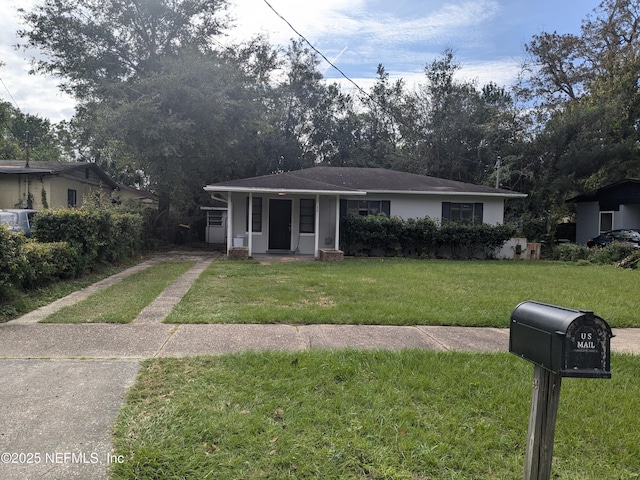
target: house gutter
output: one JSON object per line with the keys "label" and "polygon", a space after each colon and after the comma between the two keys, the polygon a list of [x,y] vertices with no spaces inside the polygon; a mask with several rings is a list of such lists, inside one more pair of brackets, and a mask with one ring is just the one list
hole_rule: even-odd
{"label": "house gutter", "polygon": [[464,192],[442,191],[434,190],[436,191],[419,191],[387,190],[369,190],[367,194],[388,194],[411,195],[431,195],[454,196],[482,196],[504,198],[526,198],[528,194],[513,192],[507,192],[503,193],[497,192]]}
{"label": "house gutter", "polygon": [[367,195],[367,191],[355,190],[325,190],[303,189],[280,189],[270,188],[248,187],[205,186],[203,189],[209,192],[255,193],[272,193],[281,195],[294,194],[317,195]]}

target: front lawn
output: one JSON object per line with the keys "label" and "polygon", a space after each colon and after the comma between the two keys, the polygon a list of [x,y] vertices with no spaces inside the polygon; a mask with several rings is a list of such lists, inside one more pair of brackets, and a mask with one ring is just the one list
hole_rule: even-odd
{"label": "front lawn", "polygon": [[[114,431],[114,453],[125,460],[112,466],[113,480],[174,479],[448,479],[489,480],[522,478],[534,366],[510,354],[439,353],[427,351],[309,351],[300,352],[248,353],[186,359],[155,359],[144,362],[137,382],[129,392]],[[637,400],[640,395],[640,358],[623,355],[612,355],[612,380],[563,379],[556,431],[553,477],[562,480],[620,480],[640,477],[640,418],[637,413]]]}
{"label": "front lawn", "polygon": [[640,317],[637,300],[640,271],[620,269],[610,266],[597,266],[555,262],[495,261],[430,261],[399,259],[348,259],[343,262],[281,262],[262,264],[252,261],[215,261],[200,277],[167,319],[166,323],[243,323],[429,325],[448,325],[508,327],[510,314],[517,304],[526,300],[534,300],[572,308],[593,310],[613,327],[640,327]]}
{"label": "front lawn", "polygon": [[108,266],[104,265],[100,265],[96,266],[94,271],[79,278],[66,280],[59,280],[55,283],[37,288],[32,290],[24,291],[16,289],[10,292],[10,297],[3,302],[0,302],[0,324],[9,321],[43,306],[47,305],[76,291],[87,287],[105,278],[118,273],[146,259],[143,257],[138,257],[134,259],[128,259],[120,263]]}
{"label": "front lawn", "polygon": [[46,318],[42,323],[83,323],[87,322],[126,323],[130,322],[168,286],[196,263],[191,261],[184,261],[180,262],[160,262],[134,274],[110,286],[91,295],[80,302],[64,307]]}

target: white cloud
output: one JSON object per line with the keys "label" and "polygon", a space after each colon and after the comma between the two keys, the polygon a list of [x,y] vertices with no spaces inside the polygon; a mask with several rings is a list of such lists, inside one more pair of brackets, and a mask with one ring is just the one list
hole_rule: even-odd
{"label": "white cloud", "polygon": [[[21,40],[16,36],[17,29],[22,28],[17,10],[17,5],[4,5],[0,17],[0,60],[6,65],[0,68],[0,76],[4,85],[0,85],[0,98],[16,106],[23,112],[49,119],[54,122],[69,118],[73,115],[75,102],[68,96],[59,92],[56,79],[41,75],[28,75],[31,68],[30,59],[35,53],[16,49],[15,45]],[[34,0],[23,0],[19,6],[28,10],[35,4]]]}

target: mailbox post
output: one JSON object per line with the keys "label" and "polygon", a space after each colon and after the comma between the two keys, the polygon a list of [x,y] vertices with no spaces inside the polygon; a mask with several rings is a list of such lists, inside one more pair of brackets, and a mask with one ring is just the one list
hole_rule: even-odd
{"label": "mailbox post", "polygon": [[548,480],[550,477],[557,410],[559,402],[562,377],[595,378],[611,378],[610,365],[610,340],[613,336],[610,328],[604,320],[589,311],[581,311],[530,301],[518,305],[511,314],[509,351],[534,364],[534,377],[532,399],[527,439],[524,480]]}

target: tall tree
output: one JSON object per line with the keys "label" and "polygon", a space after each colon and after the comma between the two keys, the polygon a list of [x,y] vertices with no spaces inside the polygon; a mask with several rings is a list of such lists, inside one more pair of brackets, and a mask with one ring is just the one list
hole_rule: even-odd
{"label": "tall tree", "polygon": [[227,25],[226,13],[227,0],[45,0],[30,12],[20,9],[26,28],[17,33],[27,42],[24,46],[43,51],[46,56],[34,60],[34,71],[52,74],[62,78],[62,88],[80,100],[105,94],[102,89],[107,85],[146,76],[160,67],[163,58],[176,55],[183,47],[196,48],[205,51],[210,48],[212,38],[219,34]]}
{"label": "tall tree", "polygon": [[36,115],[26,114],[7,102],[0,102],[0,159],[10,160],[21,159],[26,159],[28,154],[30,160],[57,161],[65,158],[65,154],[61,145],[65,132],[64,125],[52,125],[50,121]]}
{"label": "tall tree", "polygon": [[[539,116],[545,120],[539,136],[540,157],[545,159],[549,181],[556,191],[574,194],[638,173],[640,168],[637,145],[640,140],[640,94],[638,86],[640,79],[640,7],[635,0],[605,0],[583,21],[580,36],[543,33],[535,37],[527,46],[534,67],[526,78],[530,92],[537,101]],[[560,202],[559,196],[548,195]]]}
{"label": "tall tree", "polygon": [[456,79],[455,75],[461,66],[455,60],[453,51],[449,49],[425,67],[426,83],[414,93],[410,93],[406,102],[406,122],[411,127],[403,130],[403,149],[410,158],[410,169],[419,173],[472,182],[489,182],[497,156],[507,154],[517,132],[513,101],[505,89],[491,83],[478,90],[474,82]]}
{"label": "tall tree", "polygon": [[360,129],[358,143],[357,163],[361,166],[379,167],[388,168],[398,163],[399,157],[398,149],[401,137],[400,126],[402,122],[402,106],[404,99],[404,81],[400,79],[392,81],[389,74],[381,63],[377,68],[377,76],[376,81],[367,94],[360,95],[360,101],[364,108],[360,116]]}
{"label": "tall tree", "polygon": [[207,182],[211,183],[245,175],[255,169],[256,157],[261,148],[260,119],[265,117],[260,97],[261,91],[255,87],[255,79],[237,66],[234,59],[212,53],[185,52],[180,58],[166,58],[159,72],[135,83],[136,98],[125,102],[103,102],[90,110],[92,116],[87,119],[100,145],[100,152],[111,155],[106,161],[112,162],[117,172],[127,172],[132,177],[141,172],[148,187],[171,196],[179,206],[188,209],[198,203],[202,196],[202,186]]}
{"label": "tall tree", "polygon": [[[21,11],[27,27],[19,33],[29,47],[41,50],[46,56],[34,62],[35,71],[53,74],[63,79],[62,87],[79,101],[79,113],[82,117],[81,128],[85,129],[85,140],[102,138],[100,146],[122,146],[124,137],[129,158],[143,163],[145,176],[156,174],[152,181],[160,191],[160,212],[168,212],[171,193],[175,193],[174,186],[184,180],[184,170],[175,165],[183,161],[187,142],[183,133],[191,120],[173,114],[171,108],[166,106],[167,96],[161,102],[149,95],[160,82],[158,75],[171,68],[170,61],[178,61],[184,53],[210,54],[213,37],[219,34],[227,24],[225,13],[227,0],[45,0],[30,12]],[[122,137],[107,134],[103,127],[127,109],[131,114],[129,125],[137,126],[138,136],[129,135]],[[166,83],[172,83],[170,74]],[[111,151],[123,151],[114,147]]]}

